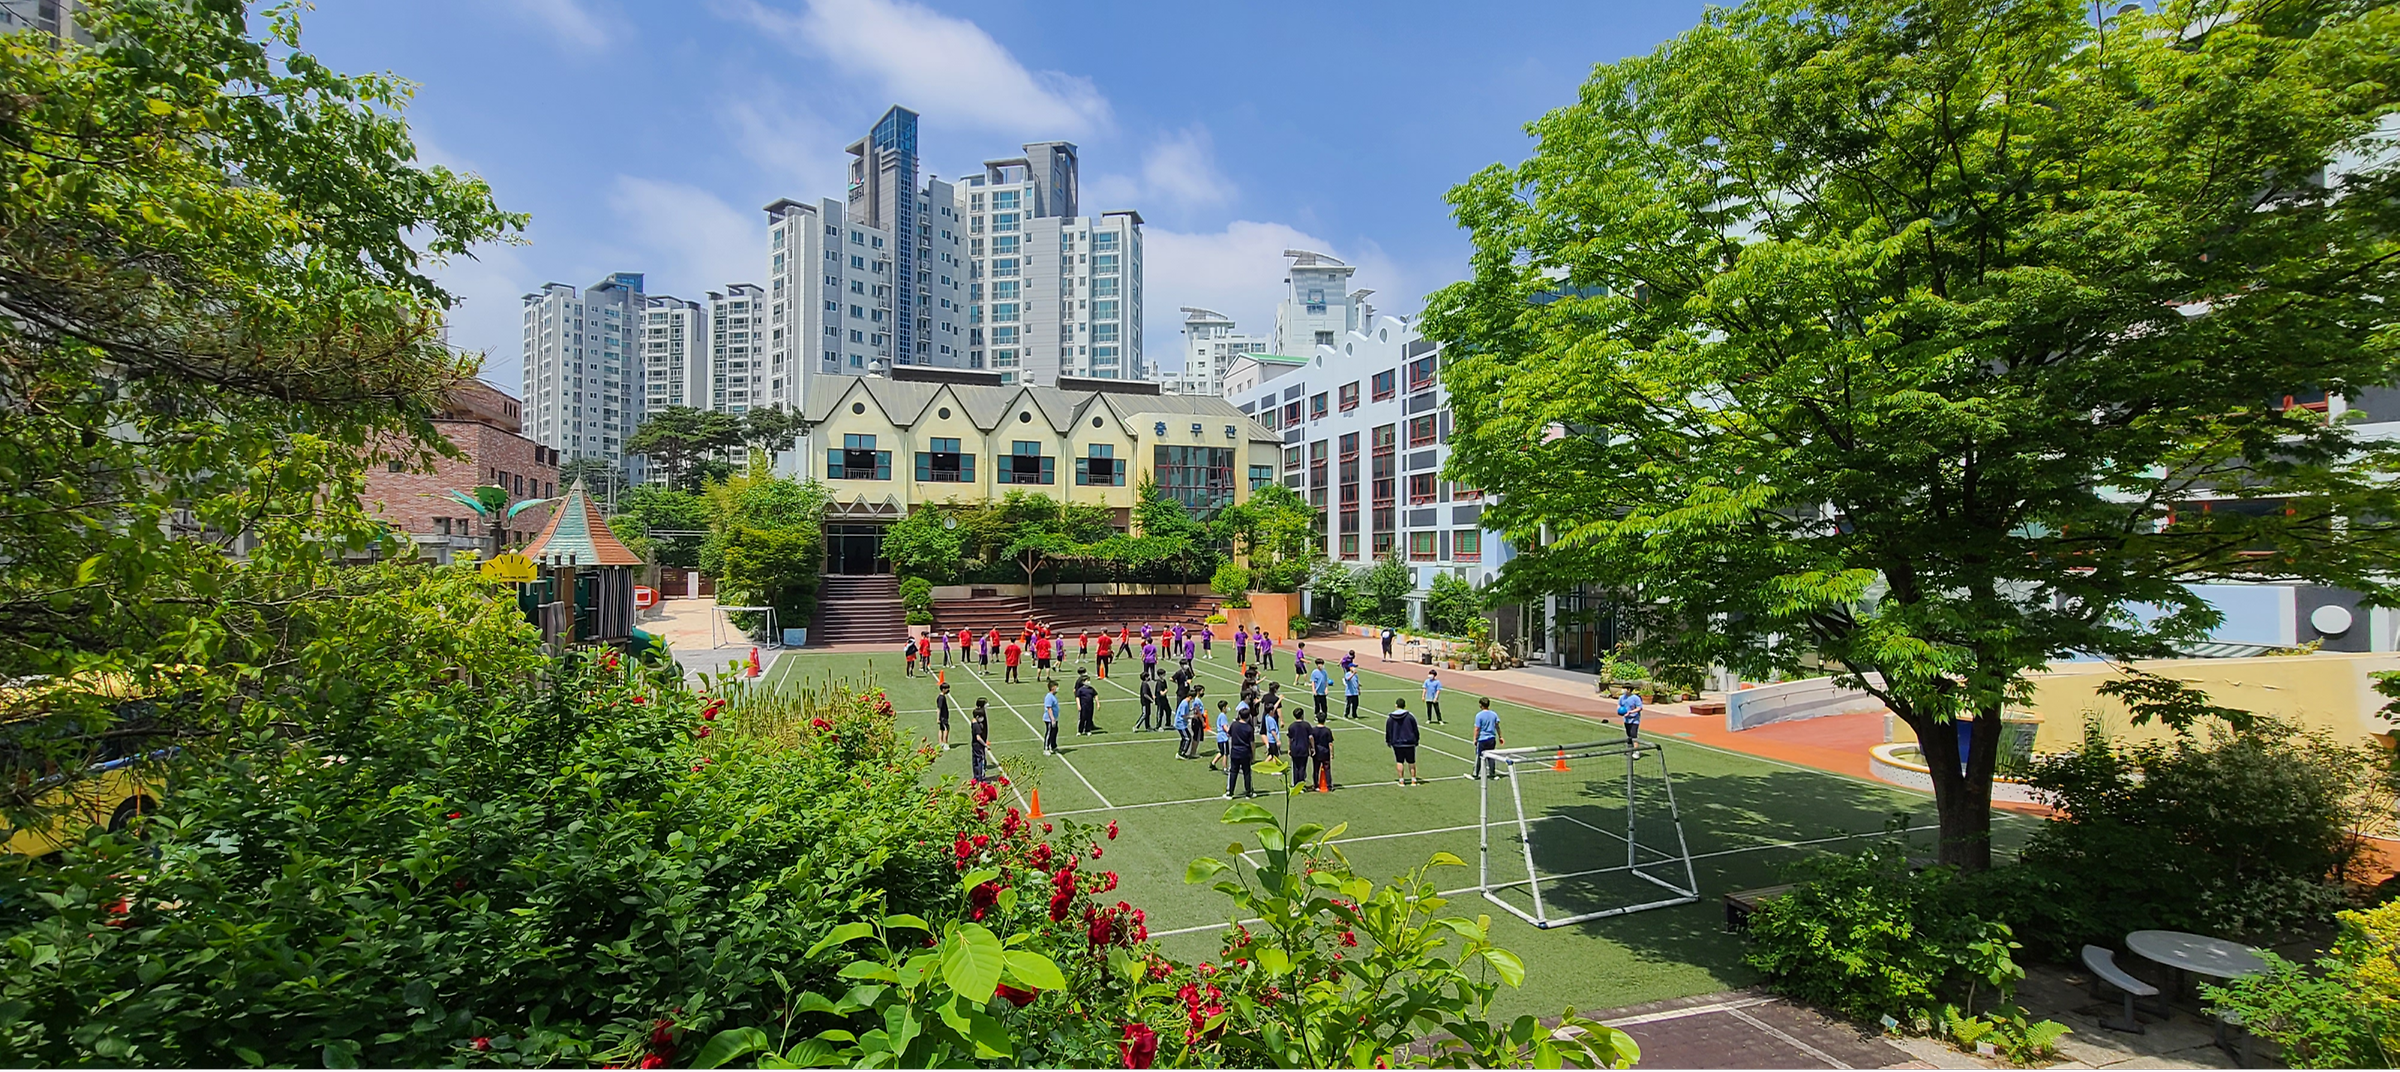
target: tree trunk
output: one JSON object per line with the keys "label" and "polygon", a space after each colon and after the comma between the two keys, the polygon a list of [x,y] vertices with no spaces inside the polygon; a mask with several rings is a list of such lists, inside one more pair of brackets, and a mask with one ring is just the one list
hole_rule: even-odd
{"label": "tree trunk", "polygon": [[1930,769],[1938,821],[1938,862],[1972,872],[1988,870],[1991,865],[1991,789],[2002,725],[2000,709],[1996,705],[1978,713],[1973,722],[1969,760],[1962,768],[1959,756],[1957,724],[1913,715],[1902,715],[1917,735],[1921,754]]}

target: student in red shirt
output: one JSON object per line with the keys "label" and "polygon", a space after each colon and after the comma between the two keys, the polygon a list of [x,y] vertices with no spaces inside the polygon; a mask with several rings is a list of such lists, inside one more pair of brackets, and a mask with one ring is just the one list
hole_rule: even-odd
{"label": "student in red shirt", "polygon": [[1052,641],[1045,635],[1037,635],[1033,645],[1037,668],[1043,678],[1047,679],[1050,675],[1053,650]]}
{"label": "student in red shirt", "polygon": [[1004,648],[1004,682],[1018,682],[1020,664],[1023,652],[1020,644],[1012,641]]}
{"label": "student in red shirt", "polygon": [[1098,641],[1097,660],[1100,678],[1105,680],[1112,655],[1113,638],[1104,632],[1100,636]]}
{"label": "student in red shirt", "polygon": [[995,626],[989,629],[986,635],[983,649],[982,666],[988,669],[990,655],[1002,648],[1001,638]]}

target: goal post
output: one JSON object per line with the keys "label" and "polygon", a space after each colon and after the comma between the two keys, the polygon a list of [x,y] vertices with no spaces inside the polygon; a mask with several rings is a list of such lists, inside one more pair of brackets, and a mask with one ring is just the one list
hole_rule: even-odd
{"label": "goal post", "polygon": [[1696,870],[1685,836],[1664,748],[1656,742],[1618,740],[1486,750],[1479,756],[1479,893],[1540,930],[1699,901]]}

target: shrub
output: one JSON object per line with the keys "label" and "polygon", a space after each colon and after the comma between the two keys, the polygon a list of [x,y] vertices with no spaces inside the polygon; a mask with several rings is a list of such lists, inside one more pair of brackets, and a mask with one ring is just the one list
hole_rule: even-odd
{"label": "shrub", "polygon": [[1315,624],[1304,614],[1293,614],[1287,620],[1287,635],[1294,638],[1303,638],[1309,635]]}
{"label": "shrub", "polygon": [[2400,901],[2366,912],[2341,912],[2339,937],[2315,973],[2268,953],[2269,972],[2240,979],[2223,986],[2203,985],[2203,994],[2215,1015],[2236,1014],[2248,1031],[2281,1047],[2284,1062],[2295,1068],[2390,1068],[2400,1056]]}
{"label": "shrub", "polygon": [[1987,880],[2022,934],[2044,954],[2064,958],[2084,942],[2107,942],[2135,929],[2163,928],[2215,934],[2270,935],[2328,918],[2345,903],[2342,881],[2358,848],[2353,831],[2371,818],[2364,811],[2377,770],[2366,752],[2262,719],[2249,729],[2136,744],[2114,743],[2097,724],[2088,726],[2080,753],[2036,760],[2029,781],[2061,813],[2027,840],[2019,867],[2000,869]]}
{"label": "shrub", "polygon": [[1226,607],[1247,607],[1251,579],[1249,570],[1237,563],[1229,561],[1218,566],[1211,580],[1211,591],[1224,598]]}
{"label": "shrub", "polygon": [[1413,587],[1413,570],[1394,552],[1387,555],[1370,568],[1363,568],[1356,575],[1354,590],[1359,600],[1366,604],[1365,620],[1371,624],[1398,628],[1408,625],[1408,609],[1406,597]]}
{"label": "shrub", "polygon": [[899,583],[899,594],[905,610],[907,623],[913,625],[931,625],[934,621],[933,583],[922,577],[907,577]]}
{"label": "shrub", "polygon": [[2015,966],[2008,926],[1961,910],[1952,868],[1910,872],[1904,848],[1895,843],[1877,846],[1855,856],[1827,855],[1793,865],[1798,880],[1787,894],[1761,905],[1750,919],[1750,943],[1744,958],[1783,992],[1865,1023],[1887,1015],[1907,1023],[1935,1022],[1950,1002],[1963,1000],[1970,1009],[1984,984],[2004,991],[2023,973]]}
{"label": "shrub", "polygon": [[1431,631],[1449,635],[1465,635],[1480,616],[1477,597],[1471,585],[1465,579],[1444,570],[1436,574],[1429,585],[1425,611],[1426,625]]}

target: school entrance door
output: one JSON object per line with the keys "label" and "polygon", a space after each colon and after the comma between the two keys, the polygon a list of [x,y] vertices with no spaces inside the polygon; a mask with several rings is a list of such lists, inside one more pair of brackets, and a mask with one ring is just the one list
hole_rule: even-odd
{"label": "school entrance door", "polygon": [[872,575],[889,573],[889,566],[882,554],[884,526],[868,524],[828,524],[825,529],[826,549],[826,573],[836,575]]}

